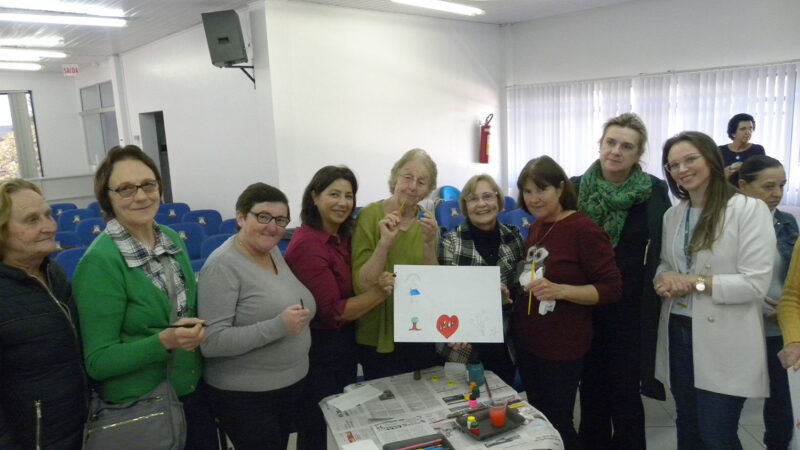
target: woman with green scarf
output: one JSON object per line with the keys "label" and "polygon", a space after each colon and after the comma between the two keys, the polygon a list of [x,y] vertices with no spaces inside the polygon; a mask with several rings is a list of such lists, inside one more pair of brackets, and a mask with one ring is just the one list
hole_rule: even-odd
{"label": "woman with green scarf", "polygon": [[664,388],[654,377],[656,335],[660,303],[653,290],[652,281],[659,262],[663,213],[671,206],[665,181],[643,171],[639,163],[647,142],[647,128],[636,114],[624,113],[605,122],[599,144],[599,157],[584,174],[571,180],[578,191],[578,210],[584,213],[607,232],[615,249],[616,261],[623,278],[623,293],[619,302],[595,308],[593,312],[594,336],[592,346],[584,361],[580,390],[581,407],[580,438],[586,449],[645,449],[644,412],[640,393],[661,400],[665,399]]}

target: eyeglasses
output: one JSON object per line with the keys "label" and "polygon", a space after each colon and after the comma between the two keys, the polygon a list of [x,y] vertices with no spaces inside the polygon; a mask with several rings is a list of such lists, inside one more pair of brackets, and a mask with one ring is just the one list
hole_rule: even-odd
{"label": "eyeglasses", "polygon": [[495,192],[487,192],[479,196],[473,195],[466,198],[466,203],[469,205],[473,205],[477,204],[481,200],[486,203],[489,203],[493,201],[497,201],[498,194]]}
{"label": "eyeglasses", "polygon": [[283,216],[273,216],[267,213],[255,213],[251,211],[247,213],[249,213],[256,217],[256,220],[260,223],[265,225],[269,223],[274,220],[277,226],[282,227],[286,227],[290,222],[290,218]]}
{"label": "eyeglasses", "polygon": [[700,155],[697,154],[689,156],[682,161],[679,161],[668,163],[663,166],[666,171],[671,174],[677,172],[680,168],[681,164],[682,165],[687,168],[693,167],[699,161],[704,158]]}
{"label": "eyeglasses", "polygon": [[114,192],[123,198],[129,198],[135,195],[140,188],[144,193],[148,194],[158,191],[159,183],[155,180],[151,180],[144,183],[140,185],[130,184],[125,184],[116,188],[108,188],[109,191]]}
{"label": "eyeglasses", "polygon": [[422,189],[426,188],[428,186],[428,182],[423,178],[419,177],[415,177],[409,174],[399,176],[404,183],[409,185],[414,184],[418,187]]}

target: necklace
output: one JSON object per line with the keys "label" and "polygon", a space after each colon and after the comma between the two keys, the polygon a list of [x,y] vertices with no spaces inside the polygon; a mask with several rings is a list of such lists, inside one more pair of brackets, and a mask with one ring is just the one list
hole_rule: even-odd
{"label": "necklace", "polygon": [[547,237],[554,227],[559,221],[558,218],[557,220],[553,222],[544,234],[533,246],[534,247],[538,247],[541,242]]}

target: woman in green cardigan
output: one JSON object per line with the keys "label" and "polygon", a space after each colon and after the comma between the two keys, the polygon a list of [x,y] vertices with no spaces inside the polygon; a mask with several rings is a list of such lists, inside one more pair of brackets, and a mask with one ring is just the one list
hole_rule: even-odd
{"label": "woman in green cardigan", "polygon": [[[73,289],[79,313],[86,367],[89,377],[98,382],[101,397],[109,403],[127,403],[138,399],[152,390],[166,378],[169,358],[172,354],[171,382],[184,407],[187,423],[187,449],[216,448],[215,425],[201,385],[202,357],[196,349],[205,338],[204,322],[196,317],[196,283],[184,243],[173,230],[155,223],[154,218],[159,206],[161,177],[153,161],[136,146],[112,148],[95,174],[95,196],[108,222],[105,231],[95,239],[78,265],[73,278]],[[168,324],[185,325],[178,328],[166,328]]]}

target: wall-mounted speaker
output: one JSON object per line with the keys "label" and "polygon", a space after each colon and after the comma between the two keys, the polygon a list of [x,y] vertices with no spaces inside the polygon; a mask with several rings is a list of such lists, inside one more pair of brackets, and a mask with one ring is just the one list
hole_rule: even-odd
{"label": "wall-mounted speaker", "polygon": [[243,36],[238,14],[233,10],[225,10],[221,11],[201,14],[211,58],[212,64],[218,67],[223,67],[239,63],[247,62],[248,58],[245,49]]}

